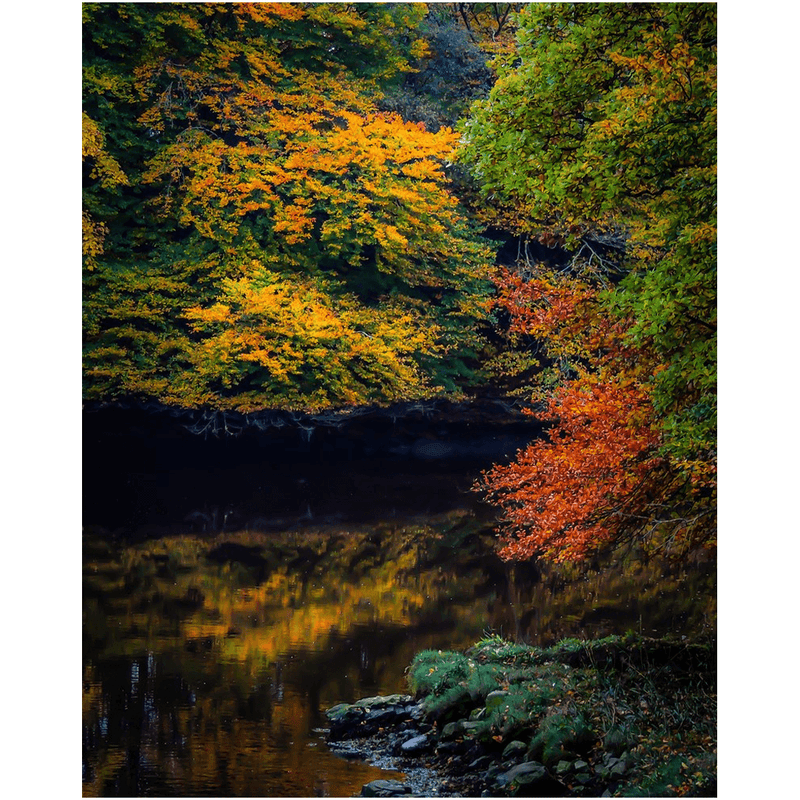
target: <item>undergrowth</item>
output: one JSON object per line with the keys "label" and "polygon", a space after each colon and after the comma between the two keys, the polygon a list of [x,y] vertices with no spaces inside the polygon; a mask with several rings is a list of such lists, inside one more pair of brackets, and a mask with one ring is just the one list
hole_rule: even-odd
{"label": "undergrowth", "polygon": [[464,653],[428,650],[416,655],[407,675],[412,692],[424,699],[425,715],[441,729],[448,721],[469,721],[463,730],[489,747],[501,748],[514,739],[527,744],[526,759],[539,761],[555,772],[574,796],[591,796],[599,781],[612,796],[713,796],[716,791],[716,666],[713,645],[653,640],[631,634],[593,641],[565,640],[548,649],[530,647],[487,635]]}

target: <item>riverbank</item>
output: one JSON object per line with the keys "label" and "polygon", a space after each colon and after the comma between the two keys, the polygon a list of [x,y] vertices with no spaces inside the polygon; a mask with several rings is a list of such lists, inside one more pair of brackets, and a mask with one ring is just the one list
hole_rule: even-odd
{"label": "riverbank", "polygon": [[429,650],[417,654],[407,671],[410,694],[366,699],[328,709],[329,728],[327,736],[330,748],[346,758],[360,758],[405,774],[403,781],[374,781],[362,788],[362,796],[692,796],[716,797],[716,651],[713,643],[647,638],[631,634],[590,641],[565,640],[548,649],[510,643],[497,637],[485,638],[463,653]]}

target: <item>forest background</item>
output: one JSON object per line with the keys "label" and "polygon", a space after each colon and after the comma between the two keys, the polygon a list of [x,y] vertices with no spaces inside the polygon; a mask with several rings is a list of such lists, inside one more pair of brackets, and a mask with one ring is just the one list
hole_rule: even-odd
{"label": "forest background", "polygon": [[[794,342],[792,304],[796,282],[791,255],[773,252],[793,228],[795,204],[782,187],[796,185],[786,159],[791,147],[773,139],[786,122],[770,123],[792,95],[783,78],[797,73],[791,64],[793,19],[797,14],[772,3],[751,11],[732,3],[720,3],[720,119],[720,262],[726,266],[720,274],[722,364],[719,372],[724,402],[720,411],[721,491],[719,529],[733,531],[737,544],[720,552],[721,773],[739,759],[726,689],[742,672],[735,636],[760,632],[763,641],[784,632],[776,609],[786,607],[776,595],[772,554],[780,552],[783,564],[793,518],[784,504],[793,497],[793,471],[782,455],[794,452],[792,359],[785,349]],[[54,592],[71,598],[73,625],[54,645],[76,668],[62,672],[60,695],[69,698],[79,659],[67,655],[79,647],[79,547],[71,533],[80,529],[79,486],[75,477],[80,456],[80,346],[79,213],[78,110],[80,106],[80,17],[78,3],[46,3],[46,33],[34,32],[23,8],[8,13],[8,30],[27,32],[4,56],[9,76],[7,107],[19,111],[20,127],[12,137],[6,129],[7,153],[22,149],[22,155],[9,155],[14,211],[6,211],[7,229],[13,232],[7,298],[12,309],[4,317],[7,371],[6,410],[14,417],[11,452],[14,477],[7,481],[8,496],[18,498],[9,529],[14,533],[10,563],[24,563],[33,540],[44,539],[58,569],[47,572],[43,585],[50,587],[30,611],[48,619]],[[29,687],[52,682],[51,667],[43,660],[19,662]],[[67,747],[53,773],[54,787],[77,760]],[[760,265],[789,265],[782,277],[757,275]],[[31,525],[30,508],[40,506],[43,492],[50,511]],[[741,709],[736,709],[736,730],[742,730]],[[758,550],[747,545],[754,532],[758,537]],[[12,580],[8,588],[17,595],[22,587]],[[9,69],[11,63],[26,64],[23,71]],[[737,586],[746,575],[747,594]],[[63,713],[66,741],[69,718]]]}

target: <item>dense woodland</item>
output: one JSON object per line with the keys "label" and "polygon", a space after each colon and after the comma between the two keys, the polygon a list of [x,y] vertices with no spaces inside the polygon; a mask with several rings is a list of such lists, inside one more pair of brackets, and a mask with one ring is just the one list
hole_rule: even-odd
{"label": "dense woodland", "polygon": [[83,110],[84,398],[87,403],[154,402],[170,407],[250,414],[268,410],[319,412],[438,397],[515,396],[549,426],[547,436],[484,475],[479,488],[501,511],[504,557],[574,560],[624,540],[680,553],[715,544],[716,472],[716,7],[712,4],[285,4],[89,4],[83,4]]}

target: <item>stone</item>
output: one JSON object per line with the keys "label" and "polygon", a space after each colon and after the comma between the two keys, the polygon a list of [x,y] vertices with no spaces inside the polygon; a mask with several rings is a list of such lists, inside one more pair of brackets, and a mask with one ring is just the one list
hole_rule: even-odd
{"label": "stone", "polygon": [[426,751],[430,746],[430,742],[429,737],[425,734],[416,736],[402,743],[400,749],[402,754],[407,755],[417,754]]}
{"label": "stone", "polygon": [[480,757],[480,756],[487,755],[486,748],[479,741],[473,740],[466,741],[467,746],[465,751],[464,756],[468,763],[470,761]]}
{"label": "stone", "polygon": [[[529,761],[518,765],[496,776],[492,782],[493,786],[504,794],[512,793],[524,796],[550,797],[559,796],[566,796],[567,790],[565,786],[550,776],[542,763],[533,761]],[[487,778],[491,780],[488,771]]]}
{"label": "stone", "polygon": [[563,760],[574,761],[578,756],[574,753],[566,749],[558,743],[546,745],[542,751],[540,757],[543,764],[550,768],[555,768],[558,763]]}
{"label": "stone", "polygon": [[399,724],[410,719],[408,709],[417,707],[410,695],[393,694],[395,695],[368,697],[351,704],[337,704],[325,712],[330,722],[328,741],[336,741],[344,739],[371,735],[383,728]]}
{"label": "stone", "polygon": [[448,723],[442,728],[441,739],[452,739],[462,733],[464,723],[461,719],[453,722]]}
{"label": "stone", "polygon": [[329,740],[333,741],[353,736],[362,724],[365,718],[366,712],[364,708],[358,708],[353,705],[345,704],[339,704],[329,709],[325,712],[330,722],[330,727],[328,735]]}
{"label": "stone", "polygon": [[518,759],[526,753],[528,746],[526,743],[518,740],[514,740],[509,742],[504,749],[502,755],[502,760],[507,760]]}
{"label": "stone", "polygon": [[436,752],[438,755],[447,757],[462,753],[466,749],[466,745],[462,742],[458,741],[441,742],[436,748]]}
{"label": "stone", "polygon": [[479,721],[467,721],[461,723],[461,732],[469,734],[473,733],[484,727],[484,724]]}
{"label": "stone", "polygon": [[373,708],[379,706],[406,705],[414,699],[409,695],[405,695],[395,694],[393,695],[368,697],[360,700],[353,704],[355,707],[364,708]]}
{"label": "stone", "polygon": [[492,765],[493,761],[492,757],[488,755],[483,755],[474,760],[468,765],[467,770],[471,772],[478,772],[488,768]]}
{"label": "stone", "polygon": [[490,711],[495,709],[502,705],[506,700],[508,696],[508,691],[502,690],[494,690],[487,695],[485,702],[485,707]]}
{"label": "stone", "polygon": [[485,777],[488,782],[496,782],[497,777],[504,772],[503,767],[496,764],[491,766],[486,770]]}
{"label": "stone", "polygon": [[498,785],[503,786],[516,782],[518,785],[521,781],[527,784],[541,779],[547,776],[547,771],[543,764],[533,761],[520,764],[497,776],[496,781]]}
{"label": "stone", "polygon": [[[327,709],[325,713],[329,720],[334,721],[343,719],[352,713],[353,706],[351,704],[341,703]],[[356,713],[364,713],[360,711]]]}
{"label": "stone", "polygon": [[375,780],[363,786],[361,791],[360,796],[365,797],[399,797],[411,795],[412,791],[411,787],[396,780]]}
{"label": "stone", "polygon": [[397,722],[407,717],[406,713],[403,707],[388,707],[375,709],[368,711],[366,715],[366,720],[379,726],[383,726]]}

